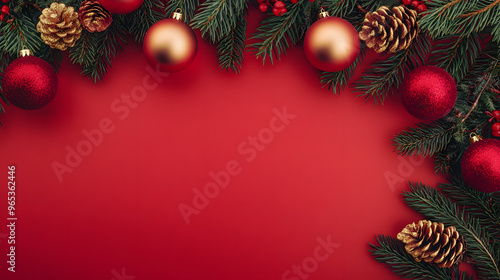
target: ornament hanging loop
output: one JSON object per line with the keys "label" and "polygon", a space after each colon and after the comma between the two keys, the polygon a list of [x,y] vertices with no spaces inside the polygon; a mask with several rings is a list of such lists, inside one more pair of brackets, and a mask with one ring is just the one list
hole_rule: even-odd
{"label": "ornament hanging loop", "polygon": [[172,19],[179,20],[180,22],[183,18],[182,10],[181,8],[177,8],[172,14]]}
{"label": "ornament hanging loop", "polygon": [[21,51],[20,49],[19,56],[22,57],[29,56],[31,55],[31,51],[27,48],[25,44],[23,42],[22,47]]}
{"label": "ornament hanging loop", "polygon": [[321,7],[320,10],[320,14],[319,12],[318,19],[320,19],[325,18],[330,16],[328,12],[326,11]]}
{"label": "ornament hanging loop", "polygon": [[475,134],[477,133],[472,132],[470,135],[470,144],[472,144],[480,141],[484,139],[479,135]]}

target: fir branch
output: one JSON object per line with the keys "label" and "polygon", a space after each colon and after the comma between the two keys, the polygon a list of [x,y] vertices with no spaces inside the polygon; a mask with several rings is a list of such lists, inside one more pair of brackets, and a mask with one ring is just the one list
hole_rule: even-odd
{"label": "fir branch", "polygon": [[335,72],[323,72],[320,79],[320,82],[335,94],[340,92],[349,82],[354,73],[358,66],[362,63],[364,56],[366,52],[366,46],[363,41],[359,56],[356,59],[350,66],[345,69],[341,71]]}
{"label": "fir branch", "polygon": [[483,50],[484,41],[481,36],[476,33],[472,33],[469,37],[451,36],[446,36],[440,39],[433,48],[431,53],[430,64],[433,64],[445,70],[453,76],[458,83],[467,75],[469,69],[481,55]]}
{"label": "fir branch", "polygon": [[134,40],[139,43],[142,43],[147,32],[152,25],[161,20],[166,18],[164,12],[166,8],[164,3],[160,0],[144,0],[143,4],[136,10],[129,15],[127,24],[128,28],[128,32],[134,35]]}
{"label": "fir branch", "polygon": [[201,11],[194,16],[191,25],[194,29],[199,29],[204,38],[209,38],[212,43],[216,43],[220,41],[232,31],[239,17],[247,7],[247,0],[208,0],[200,6]]}
{"label": "fir branch", "polygon": [[393,54],[389,57],[386,57],[378,61],[363,73],[360,80],[355,85],[355,91],[361,93],[357,96],[363,96],[367,100],[373,98],[375,104],[384,102],[388,92],[395,87],[399,87],[404,79],[404,73],[412,70],[424,64],[431,47],[430,37],[421,33],[408,49]]}
{"label": "fir branch", "polygon": [[241,14],[236,22],[236,24],[231,32],[226,37],[222,39],[217,47],[218,62],[221,69],[225,69],[227,71],[231,70],[236,73],[239,73],[244,59],[243,52],[245,47],[246,35],[246,30],[247,22],[244,14]]}
{"label": "fir branch", "polygon": [[11,24],[5,24],[0,30],[0,34],[3,34],[0,37],[0,50],[7,52],[10,55],[16,57],[19,55],[19,51],[26,47],[33,53],[36,54],[40,47],[42,43],[40,35],[36,29],[36,27],[29,17],[28,17],[21,14],[17,17],[13,18]]}
{"label": "fir branch", "polygon": [[167,5],[166,10],[166,15],[169,16],[177,9],[179,8],[181,9],[184,16],[184,22],[189,23],[194,16],[197,9],[199,5],[199,0],[170,0]]}
{"label": "fir branch", "polygon": [[464,207],[469,214],[474,217],[477,218],[481,226],[485,229],[494,237],[498,240],[500,237],[500,202],[491,201],[491,194],[477,191],[468,186],[463,180],[459,180],[456,176],[450,177],[450,183],[446,184],[440,184],[440,189],[443,193],[456,202],[459,206]]}
{"label": "fir branch", "polygon": [[452,139],[455,132],[455,127],[451,124],[442,120],[438,120],[430,124],[424,123],[417,124],[417,128],[411,128],[411,127],[395,136],[392,140],[395,150],[398,154],[406,156],[421,155],[425,157],[430,156],[445,149],[448,144]]}
{"label": "fir branch", "polygon": [[325,0],[322,2],[322,6],[333,16],[341,17],[343,18],[349,14],[356,8],[357,4],[357,0]]}
{"label": "fir branch", "polygon": [[275,59],[280,59],[281,54],[286,53],[286,51],[291,45],[295,45],[301,40],[302,30],[306,23],[304,13],[311,3],[307,1],[300,1],[290,5],[288,11],[283,15],[278,17],[274,16],[269,17],[263,20],[260,25],[250,39],[251,40],[257,40],[258,42],[249,45],[250,50],[259,58],[261,57],[264,65],[268,57],[272,65]]}
{"label": "fir branch", "polygon": [[58,72],[63,60],[63,56],[61,51],[59,50],[50,48],[47,44],[43,44],[42,45],[39,52],[41,58],[48,62],[54,69],[57,73]]}
{"label": "fir branch", "polygon": [[459,209],[458,205],[439,192],[439,191],[421,184],[410,183],[411,192],[403,192],[404,200],[411,208],[433,221],[443,223],[447,226],[455,226],[460,234],[464,237],[467,243],[467,250],[476,263],[479,276],[485,279],[500,279],[500,265],[499,254],[495,252],[496,242],[482,227],[477,218],[473,218],[467,213]]}
{"label": "fir branch", "polygon": [[363,8],[368,12],[372,12],[377,10],[382,6],[387,6],[389,7],[401,4],[396,0],[363,0],[365,1],[361,1],[362,5]]}
{"label": "fir branch", "polygon": [[486,28],[497,26],[500,22],[500,5],[490,5],[496,2],[485,0],[451,1],[447,0],[436,0],[428,3],[429,10],[428,14],[419,21],[422,30],[427,30],[434,37],[439,37],[458,34],[465,37],[469,36],[473,33],[483,32]]}
{"label": "fir branch", "polygon": [[473,280],[473,277],[465,272],[459,272],[457,265],[453,269],[443,268],[423,262],[418,262],[409,254],[406,251],[403,243],[390,236],[381,235],[376,237],[379,246],[371,244],[370,245],[372,249],[370,251],[378,262],[384,263],[390,267],[395,274],[403,278],[408,278],[421,280],[425,279],[438,280],[443,280],[447,279],[452,280]]}
{"label": "fir branch", "polygon": [[95,83],[101,81],[106,73],[117,53],[122,50],[121,43],[126,43],[125,36],[125,30],[123,26],[117,22],[119,17],[115,16],[113,24],[105,31],[98,33],[90,33],[84,30],[81,37],[77,42],[74,48],[71,49],[69,55],[72,62],[82,65],[82,75],[87,76],[93,79]]}

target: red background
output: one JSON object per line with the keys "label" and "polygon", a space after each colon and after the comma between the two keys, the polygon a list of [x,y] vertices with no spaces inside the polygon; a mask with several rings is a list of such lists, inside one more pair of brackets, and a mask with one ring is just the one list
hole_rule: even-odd
{"label": "red background", "polygon": [[[5,237],[0,239],[0,279],[117,279],[123,269],[137,280],[167,279],[218,280],[258,280],[282,279],[283,273],[312,255],[318,245],[317,238],[328,238],[340,245],[314,272],[308,273],[308,279],[398,279],[387,268],[373,260],[368,249],[376,234],[396,235],[405,225],[419,219],[419,215],[404,205],[400,192],[408,189],[407,183],[398,182],[392,190],[384,175],[388,173],[434,185],[442,179],[434,175],[431,159],[403,174],[398,169],[401,163],[391,146],[392,135],[419,121],[404,110],[397,95],[389,98],[384,106],[376,106],[359,98],[348,88],[339,95],[334,95],[320,85],[318,72],[307,61],[301,47],[297,46],[273,66],[265,65],[247,53],[242,73],[238,75],[219,71],[214,48],[197,36],[200,43],[197,58],[189,68],[169,76],[123,120],[109,108],[113,101],[142,83],[147,73],[141,46],[131,44],[118,56],[104,81],[97,85],[80,75],[78,66],[69,64],[67,56],[59,74],[59,90],[55,100],[43,109],[28,112],[8,105],[6,114],[0,117],[3,124],[0,138],[2,182],[7,183],[7,165],[16,164],[17,196],[16,274],[7,271],[7,245]],[[237,160],[243,169],[199,214],[191,216],[191,223],[187,226],[178,208],[181,202],[192,206],[193,188],[202,189],[211,179],[208,172],[223,170],[229,160]],[[102,118],[110,118],[116,128],[70,173],[65,173],[60,183],[51,167],[54,160],[64,164],[68,146],[74,148],[85,138],[81,131],[98,128]],[[249,163],[238,151],[238,145],[268,126],[275,108],[282,110],[286,106],[288,112],[297,116]],[[0,201],[2,222],[6,224],[7,192],[5,187]],[[260,15],[252,11],[250,31],[257,25]],[[5,225],[0,227],[0,237],[8,232]]]}

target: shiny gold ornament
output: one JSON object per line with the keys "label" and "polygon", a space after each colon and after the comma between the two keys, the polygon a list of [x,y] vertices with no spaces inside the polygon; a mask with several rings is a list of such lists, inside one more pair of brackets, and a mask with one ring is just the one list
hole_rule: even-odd
{"label": "shiny gold ornament", "polygon": [[408,9],[406,6],[402,5],[401,6],[393,7],[391,12],[388,7],[383,6],[373,13],[366,13],[362,29],[359,33],[359,38],[367,43],[367,47],[374,49],[378,53],[385,52],[392,53],[409,48],[419,31],[419,27],[417,19],[417,11]]}
{"label": "shiny gold ornament", "polygon": [[37,31],[41,33],[41,37],[44,43],[48,45],[52,48],[64,51],[69,47],[73,47],[81,35],[82,29],[80,22],[78,19],[78,13],[75,12],[73,7],[66,7],[66,5],[61,3],[52,3],[49,8],[44,9],[41,14],[37,26]]}
{"label": "shiny gold ornament", "polygon": [[321,70],[329,72],[335,72],[343,70],[352,64],[356,59],[359,54],[360,48],[360,42],[357,31],[352,24],[342,18],[336,17],[330,17],[327,12],[321,11],[319,18],[308,30],[304,39],[304,50],[307,58],[312,65]]}
{"label": "shiny gold ornament", "polygon": [[456,230],[456,228],[452,226],[445,228],[442,223],[437,223],[425,220],[422,220],[417,223],[408,224],[397,236],[397,239],[405,243],[405,250],[414,257],[417,262],[423,261],[436,264],[440,267],[449,268],[461,262],[466,249],[465,243],[463,239]]}
{"label": "shiny gold ornament", "polygon": [[172,14],[172,18],[159,21],[149,29],[144,38],[143,49],[146,59],[152,67],[156,67],[165,72],[177,72],[187,67],[192,63],[196,56],[198,46],[196,37],[193,31],[185,23],[181,21],[182,17],[182,13],[178,10]]}

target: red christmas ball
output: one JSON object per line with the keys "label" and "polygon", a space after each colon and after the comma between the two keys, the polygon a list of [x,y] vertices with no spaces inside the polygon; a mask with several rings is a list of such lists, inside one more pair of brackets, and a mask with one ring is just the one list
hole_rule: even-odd
{"label": "red christmas ball", "polygon": [[106,9],[112,13],[117,14],[127,14],[132,12],[139,8],[143,3],[144,0],[99,0],[99,3]]}
{"label": "red christmas ball", "polygon": [[474,143],[468,147],[463,156],[461,162],[461,168],[462,176],[466,183],[478,191],[490,193],[500,191],[500,141],[495,139],[486,139]]}
{"label": "red christmas ball", "polygon": [[457,97],[457,90],[455,82],[451,75],[443,69],[435,66],[422,66],[410,72],[403,82],[400,88],[400,92],[402,95],[402,102],[407,111],[414,116],[420,119],[430,121],[441,118],[448,114],[454,107]]}
{"label": "red christmas ball", "polygon": [[193,31],[182,21],[171,18],[162,20],[153,25],[147,32],[144,39],[143,50],[147,61],[152,67],[156,67],[165,72],[177,72],[189,66],[194,60],[196,56],[198,46],[196,37]]}
{"label": "red christmas ball", "polygon": [[3,92],[7,100],[12,104],[22,109],[37,109],[45,106],[55,98],[58,86],[58,80],[57,75],[52,67],[45,60],[32,56],[25,56],[17,59],[10,63],[3,74]]}
{"label": "red christmas ball", "polygon": [[352,24],[345,20],[338,17],[326,17],[316,21],[308,30],[305,36],[304,43],[304,50],[307,58],[312,65],[321,70],[329,72],[335,72],[343,70],[352,64],[356,59],[360,51],[360,41],[358,33]]}

